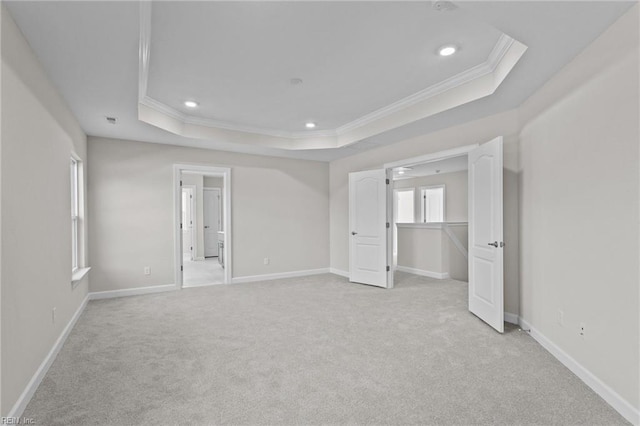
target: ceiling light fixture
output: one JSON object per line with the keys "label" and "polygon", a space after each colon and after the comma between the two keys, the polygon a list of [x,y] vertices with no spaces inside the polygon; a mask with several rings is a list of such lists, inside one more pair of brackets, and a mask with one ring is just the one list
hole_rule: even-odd
{"label": "ceiling light fixture", "polygon": [[198,102],[192,100],[188,100],[184,102],[185,107],[194,108],[198,107]]}
{"label": "ceiling light fixture", "polygon": [[404,175],[405,171],[401,170],[397,172],[399,173],[398,174],[402,175],[403,173]]}
{"label": "ceiling light fixture", "polygon": [[316,123],[312,122],[307,122],[306,124],[305,122],[305,127],[309,129],[315,128],[316,127]]}
{"label": "ceiling light fixture", "polygon": [[450,56],[456,53],[457,49],[455,46],[451,45],[445,45],[447,46],[442,46],[438,51],[439,55],[442,56]]}

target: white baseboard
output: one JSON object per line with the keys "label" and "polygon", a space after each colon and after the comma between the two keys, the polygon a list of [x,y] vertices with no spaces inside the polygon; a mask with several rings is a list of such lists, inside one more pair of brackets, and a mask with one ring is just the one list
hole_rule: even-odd
{"label": "white baseboard", "polygon": [[398,265],[395,269],[399,271],[427,277],[439,279],[447,279],[450,277],[448,272],[435,272],[412,268]]}
{"label": "white baseboard", "polygon": [[518,315],[512,313],[504,312],[504,321],[513,324],[518,325],[520,324]]}
{"label": "white baseboard", "polygon": [[331,272],[329,268],[322,268],[320,269],[306,270],[278,273],[249,276],[237,277],[232,278],[232,284],[243,283],[272,280],[286,278],[298,277],[322,274]]}
{"label": "white baseboard", "polygon": [[640,410],[629,403],[616,392],[574,359],[525,320],[520,318],[520,325],[522,329],[528,330],[531,336],[542,346],[593,390],[597,394],[601,397],[628,421],[634,425],[640,425]]}
{"label": "white baseboard", "polygon": [[21,417],[26,407],[35,393],[65,342],[68,336],[78,320],[85,308],[89,299],[88,294],[81,303],[72,317],[37,370],[16,402],[7,415],[7,417]]}
{"label": "white baseboard", "polygon": [[171,284],[167,285],[163,285],[144,287],[117,290],[94,292],[89,293],[89,300],[95,300],[115,298],[129,296],[141,295],[161,292],[172,291],[176,290],[177,288],[175,284]]}
{"label": "white baseboard", "polygon": [[333,274],[341,276],[347,278],[349,278],[349,272],[347,271],[340,270],[336,268],[329,268],[329,272]]}

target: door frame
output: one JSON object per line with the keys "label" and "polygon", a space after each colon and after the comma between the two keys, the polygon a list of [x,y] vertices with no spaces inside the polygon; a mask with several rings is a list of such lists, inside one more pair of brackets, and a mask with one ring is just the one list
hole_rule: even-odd
{"label": "door frame", "polygon": [[184,172],[194,172],[223,178],[222,200],[224,212],[222,224],[225,237],[223,253],[225,261],[224,276],[224,284],[231,284],[232,280],[232,248],[233,240],[232,236],[231,197],[231,168],[222,166],[213,166],[193,164],[173,164],[173,203],[174,255],[175,286],[177,290],[182,289],[183,280],[182,273],[182,234],[180,226],[181,218],[181,174]]}
{"label": "door frame", "polygon": [[[207,191],[213,191],[217,192],[219,197],[220,197],[220,200],[218,204],[218,220],[220,221],[220,225],[224,226],[221,220],[220,219],[222,216],[222,189],[217,187],[207,187],[203,186],[203,227],[204,225],[204,211],[205,207],[204,198],[204,192]],[[206,259],[206,248],[204,248],[204,256]],[[216,232],[221,231],[219,227]],[[205,232],[207,231],[202,231]],[[219,252],[218,255],[219,257]]]}
{"label": "door frame", "polygon": [[197,216],[195,213],[196,203],[196,185],[182,185],[181,190],[186,189],[190,190],[191,194],[190,205],[190,210],[191,218],[190,216],[191,224],[191,240],[192,248],[190,252],[191,261],[194,261],[196,257],[195,254],[195,249],[197,246],[197,236],[195,232],[197,228],[197,222],[196,224]]}
{"label": "door frame", "polygon": [[[447,159],[462,156],[468,156],[468,153],[479,147],[479,143],[459,147],[419,156],[383,164],[383,168],[387,171],[387,176],[393,176],[393,169],[399,167],[410,167],[419,164]],[[391,205],[389,212],[389,223],[395,223],[393,204],[393,195],[387,195],[387,206]],[[388,241],[393,241],[396,232],[395,226],[391,226],[389,230],[390,234]],[[394,283],[394,268],[392,267],[388,278],[392,288]],[[387,247],[388,259],[393,259],[393,249],[392,244]],[[392,194],[392,191],[388,191],[388,194]],[[472,219],[468,218],[469,222]],[[394,185],[388,185],[391,187]]]}

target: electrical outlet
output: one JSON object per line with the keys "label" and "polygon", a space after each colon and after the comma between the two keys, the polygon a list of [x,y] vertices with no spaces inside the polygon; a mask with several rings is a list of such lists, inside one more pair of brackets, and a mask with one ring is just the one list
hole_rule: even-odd
{"label": "electrical outlet", "polygon": [[585,338],[586,334],[586,324],[584,323],[580,323],[579,326],[579,335],[583,338]]}
{"label": "electrical outlet", "polygon": [[267,257],[265,257],[263,263],[264,261],[264,265],[269,265],[270,261],[271,260]]}
{"label": "electrical outlet", "polygon": [[144,267],[144,275],[149,275],[151,274],[150,269],[150,268],[151,267],[148,266]]}
{"label": "electrical outlet", "polygon": [[53,306],[52,313],[52,323],[55,323],[56,319],[56,309],[58,308],[54,307]]}
{"label": "electrical outlet", "polygon": [[564,327],[564,313],[562,310],[558,310],[558,324],[562,327]]}

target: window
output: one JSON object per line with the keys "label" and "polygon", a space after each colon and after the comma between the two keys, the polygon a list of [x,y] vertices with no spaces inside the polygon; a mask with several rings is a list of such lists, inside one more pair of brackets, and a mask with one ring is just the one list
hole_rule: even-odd
{"label": "window", "polygon": [[415,192],[413,188],[407,189],[398,189],[394,191],[395,195],[395,211],[394,213],[395,223],[410,223],[414,222],[414,194]]}
{"label": "window", "polygon": [[80,219],[79,218],[79,201],[80,197],[79,190],[79,161],[72,157],[70,165],[71,191],[71,227],[72,249],[72,272],[78,271],[79,265],[79,237],[80,233],[79,226]]}
{"label": "window", "polygon": [[[411,223],[415,221],[415,217],[414,202],[415,192],[414,188],[410,188],[406,189],[398,189],[394,190],[394,223]],[[394,226],[393,241],[393,252],[395,256],[397,253],[397,230]]]}
{"label": "window", "polygon": [[439,186],[423,187],[421,189],[421,222],[444,222],[445,190],[444,184]]}

